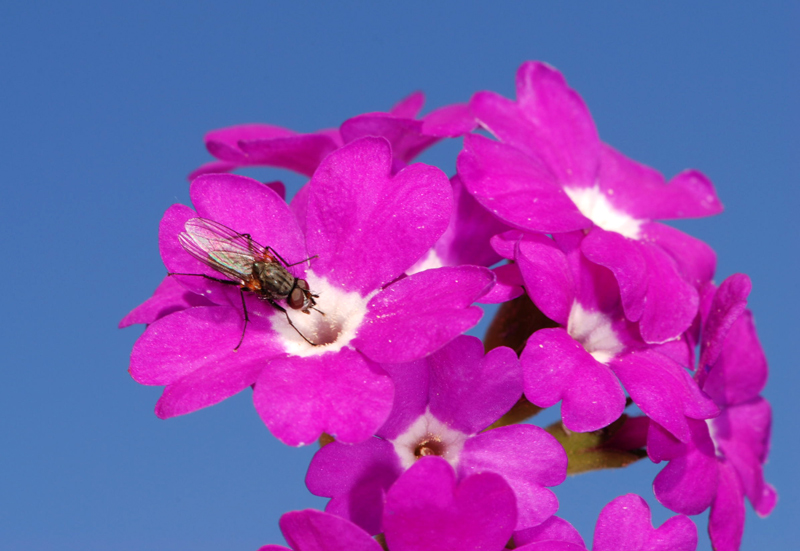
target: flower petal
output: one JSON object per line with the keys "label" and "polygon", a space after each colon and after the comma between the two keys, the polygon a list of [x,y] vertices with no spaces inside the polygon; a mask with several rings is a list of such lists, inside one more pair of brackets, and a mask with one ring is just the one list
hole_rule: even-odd
{"label": "flower petal", "polygon": [[442,458],[435,456],[421,458],[399,478],[388,492],[383,521],[387,545],[393,551],[429,551],[433,541],[438,551],[470,551],[502,549],[511,536],[516,518],[516,506],[513,492],[501,476],[493,473],[481,473],[467,477],[457,484],[452,467]]}
{"label": "flower petal", "polygon": [[757,399],[725,409],[721,415],[711,421],[712,433],[717,446],[728,462],[736,471],[741,482],[745,493],[759,514],[765,517],[774,505],[774,492],[764,480],[763,466],[766,461],[770,445],[771,427],[771,409],[769,403],[761,397]]}
{"label": "flower petal", "polygon": [[336,138],[329,133],[320,132],[265,139],[243,139],[237,144],[247,157],[249,165],[268,166],[287,169],[310,177],[326,156],[337,149],[339,145]]}
{"label": "flower petal", "polygon": [[281,530],[286,540],[294,551],[382,551],[381,545],[359,527],[337,516],[314,510],[309,509],[300,511],[294,511],[284,514],[280,520]]}
{"label": "flower petal", "polygon": [[699,514],[710,506],[717,491],[718,476],[718,464],[713,443],[709,435],[706,422],[688,419],[691,437],[688,443],[682,444],[655,422],[651,422],[648,437],[648,454],[653,461],[669,460],[669,464],[655,477],[653,484],[654,493],[660,503],[674,511],[690,515]]}
{"label": "flower petal", "polygon": [[624,409],[625,397],[618,381],[610,369],[596,360],[562,328],[539,330],[531,336],[520,358],[523,371],[526,397],[533,403],[541,407],[549,407],[562,400],[562,417],[564,425],[570,430],[578,432],[587,432],[607,426],[621,415]]}
{"label": "flower petal", "polygon": [[716,267],[716,253],[709,245],[672,227],[657,223],[651,222],[641,225],[641,239],[653,242],[670,256],[676,262],[679,272],[685,280],[699,289],[713,279]]}
{"label": "flower petal", "polygon": [[735,470],[725,462],[721,462],[719,468],[719,479],[718,488],[711,509],[709,520],[709,533],[713,547],[717,551],[739,551],[744,530],[745,516],[744,498],[741,485]]}
{"label": "flower petal", "polygon": [[479,338],[462,335],[427,358],[431,373],[429,394],[430,410],[435,417],[451,428],[467,434],[476,434],[504,415],[522,396],[522,374],[516,354],[508,347],[497,347],[484,356],[484,347]]}
{"label": "flower petal", "polygon": [[492,141],[480,135],[470,134],[465,137],[463,149],[459,155],[457,163],[459,176],[469,191],[484,207],[510,225],[525,230],[545,233],[569,231],[591,227],[592,222],[583,216],[561,186],[550,168],[540,160],[528,156],[521,151],[505,144]]}
{"label": "flower petal", "polygon": [[263,421],[277,438],[288,445],[299,446],[314,442],[324,431],[344,443],[355,443],[368,439],[386,419],[390,411],[393,391],[391,380],[378,366],[355,351],[345,348],[338,352],[308,357],[282,357],[274,359],[268,363],[257,380],[254,393],[255,406]]}
{"label": "flower petal", "polygon": [[692,551],[696,549],[698,537],[696,527],[691,520],[683,516],[674,516],[657,529],[652,527],[650,507],[639,495],[627,494],[612,501],[600,513],[595,530],[593,551]]}
{"label": "flower petal", "polygon": [[[516,532],[513,538],[515,543],[518,547],[524,545],[537,542],[546,542],[550,541],[567,542],[577,546],[581,549],[585,549],[585,543],[579,532],[567,521],[556,516],[552,516],[541,524],[537,526]],[[549,551],[549,548],[541,547],[542,551]]]}
{"label": "flower petal", "polygon": [[449,180],[439,169],[419,164],[410,166],[391,177],[392,152],[387,141],[382,138],[362,138],[331,154],[322,164],[309,184],[307,239],[309,251],[320,256],[314,263],[314,272],[350,290],[364,295],[388,283],[400,275],[424,255],[444,232],[450,219],[452,192]]}
{"label": "flower petal", "polygon": [[459,460],[458,473],[462,478],[474,473],[493,472],[501,475],[514,491],[517,503],[517,522],[515,530],[519,530],[542,523],[558,510],[558,499],[546,486],[556,486],[566,479],[567,457],[565,451],[555,438],[541,428],[524,424],[496,428],[480,434],[466,441]]}
{"label": "flower petal", "polygon": [[163,279],[151,297],[134,309],[120,321],[119,328],[123,328],[140,323],[149,324],[172,313],[196,306],[210,306],[214,303],[199,295],[190,292],[173,277],[168,276]]}
{"label": "flower petal", "polygon": [[645,307],[640,322],[641,335],[645,342],[653,344],[660,344],[676,338],[686,331],[692,323],[698,311],[699,297],[697,289],[682,278],[678,271],[676,263],[660,248],[650,243],[639,242],[641,251],[647,264],[649,280]]}
{"label": "flower petal", "polygon": [[434,249],[438,257],[442,259],[443,265],[452,266],[467,264],[489,266],[499,261],[500,257],[490,245],[490,239],[495,235],[505,231],[509,228],[490,213],[472,197],[464,187],[457,175],[451,179],[455,206],[447,229],[435,245]]}
{"label": "flower petal", "polygon": [[387,491],[402,472],[399,459],[391,443],[379,438],[371,438],[356,444],[345,444],[334,442],[322,447],[313,457],[306,476],[306,484],[310,492],[315,495],[332,498],[325,511],[348,519],[371,534],[379,534],[382,530],[381,522],[385,497]]}
{"label": "flower petal", "polygon": [[[714,295],[709,313],[704,322],[703,335],[701,345],[700,367],[707,369],[716,362],[719,355],[727,344],[726,338],[731,327],[744,311],[747,303],[747,299],[752,287],[749,277],[744,274],[734,274],[724,280]],[[754,340],[748,338],[748,344],[752,345]],[[734,346],[738,343],[730,342]],[[757,339],[754,344],[758,345]]]}
{"label": "flower petal", "polygon": [[150,325],[134,346],[131,357],[130,373],[137,382],[148,385],[168,385],[176,382],[196,370],[224,369],[241,364],[246,371],[254,358],[266,359],[281,352],[280,347],[272,341],[272,331],[269,321],[260,315],[252,315],[240,348],[233,352],[242,335],[243,324],[242,313],[234,307],[214,306],[192,308],[175,313],[160,319]]}
{"label": "flower petal", "polygon": [[294,214],[282,198],[268,186],[250,178],[236,175],[217,175],[200,176],[191,185],[190,194],[199,216],[213,220],[243,234],[249,234],[259,245],[272,247],[289,265],[309,258],[306,251],[304,238]]}
{"label": "flower petal", "polygon": [[688,441],[690,435],[686,417],[706,419],[717,415],[719,410],[712,400],[702,393],[688,374],[672,360],[667,357],[649,350],[639,350],[626,353],[611,360],[610,367],[619,378],[636,404],[651,418],[684,442]]}
{"label": "flower petal", "polygon": [[526,62],[519,69],[516,76],[517,104],[491,93],[481,92],[475,95],[471,101],[471,106],[480,123],[502,141],[513,145],[531,156],[539,156],[557,173],[560,183],[576,185],[592,185],[596,178],[600,154],[600,143],[594,123],[585,104],[578,94],[568,86],[562,75],[555,69],[541,62]]}
{"label": "flower petal", "polygon": [[489,289],[493,282],[492,272],[486,268],[474,266],[460,266],[425,270],[397,281],[379,293],[369,302],[367,316],[352,344],[358,348],[375,361],[385,363],[407,362],[424,357],[445,345],[451,340],[476,324],[482,315],[481,308],[469,306]]}
{"label": "flower petal", "polygon": [[606,231],[595,226],[583,240],[580,248],[588,260],[607,268],[613,273],[618,284],[623,308],[628,320],[637,321],[641,318],[645,308],[649,280],[646,261],[641,251],[641,246],[635,241],[615,232]]}
{"label": "flower petal", "polygon": [[517,261],[525,283],[525,288],[534,303],[547,317],[562,325],[566,325],[576,295],[575,284],[565,255],[552,240],[542,235],[534,234],[527,234],[518,244]]}
{"label": "flower petal", "polygon": [[470,132],[476,128],[477,122],[469,104],[454,104],[439,108],[431,112],[422,119],[423,124],[422,129],[422,133],[426,135],[440,137],[456,137],[461,136]]}

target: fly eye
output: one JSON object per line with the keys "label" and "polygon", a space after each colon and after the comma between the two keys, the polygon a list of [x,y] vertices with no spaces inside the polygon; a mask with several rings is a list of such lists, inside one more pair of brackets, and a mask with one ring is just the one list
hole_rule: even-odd
{"label": "fly eye", "polygon": [[299,309],[303,307],[305,303],[305,297],[302,288],[295,288],[292,292],[287,301],[289,306],[294,309]]}
{"label": "fly eye", "polygon": [[299,288],[303,290],[309,290],[309,288],[307,282],[303,279],[298,279],[296,285]]}

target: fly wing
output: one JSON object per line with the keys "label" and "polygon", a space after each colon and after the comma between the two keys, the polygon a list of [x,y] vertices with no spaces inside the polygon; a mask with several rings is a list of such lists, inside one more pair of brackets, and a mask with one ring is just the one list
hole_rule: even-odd
{"label": "fly wing", "polygon": [[195,258],[213,269],[222,273],[233,280],[243,283],[251,277],[254,263],[261,247],[247,235],[241,234],[223,225],[208,219],[200,218],[191,218],[185,224],[186,232],[179,234],[179,240],[184,249]]}

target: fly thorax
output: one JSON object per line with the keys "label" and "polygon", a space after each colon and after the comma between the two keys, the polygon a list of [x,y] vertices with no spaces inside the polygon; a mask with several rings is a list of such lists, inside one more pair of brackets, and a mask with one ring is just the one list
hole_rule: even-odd
{"label": "fly thorax", "polygon": [[254,274],[258,279],[261,284],[262,291],[272,294],[272,298],[286,298],[294,287],[295,277],[285,268],[276,262],[255,262],[253,270]]}

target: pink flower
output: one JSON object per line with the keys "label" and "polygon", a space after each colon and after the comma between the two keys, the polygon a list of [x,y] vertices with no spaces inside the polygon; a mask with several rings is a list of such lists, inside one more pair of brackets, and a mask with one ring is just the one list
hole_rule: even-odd
{"label": "pink flower", "polygon": [[526,231],[553,234],[583,229],[588,234],[581,247],[588,259],[611,270],[619,285],[624,313],[630,321],[638,322],[643,340],[649,343],[664,343],[677,337],[690,326],[698,307],[697,289],[712,278],[715,264],[714,253],[706,244],[653,220],[706,216],[718,213],[722,208],[709,181],[697,171],[685,171],[666,184],[660,173],[628,159],[600,141],[586,105],[555,69],[538,62],[523,63],[517,75],[517,99],[516,103],[491,92],[478,92],[469,103],[481,126],[493,134],[499,142],[474,134],[465,137],[465,146],[458,159],[458,173],[467,188],[479,202],[509,225]]}
{"label": "pink flower", "polygon": [[438,109],[420,119],[415,118],[425,102],[422,92],[416,92],[403,100],[387,113],[370,113],[357,116],[345,121],[339,129],[326,129],[311,133],[302,134],[280,127],[264,124],[250,124],[234,126],[209,132],[205,137],[206,149],[219,160],[204,164],[189,175],[190,181],[202,174],[228,172],[244,166],[268,166],[288,169],[310,177],[325,157],[335,150],[362,137],[369,136],[385,137],[391,143],[393,151],[393,172],[409,164],[417,155],[443,138],[460,136],[474,130],[476,123],[467,104],[457,104]]}
{"label": "pink flower", "polygon": [[[682,515],[670,518],[657,529],[652,526],[650,509],[642,498],[634,494],[627,494],[617,498],[604,507],[599,516],[595,529],[592,551],[695,551],[697,544],[697,529],[690,519]],[[567,522],[557,517],[553,517],[541,525],[531,529],[515,533],[514,537],[515,549],[526,551],[583,551],[587,549],[579,533]]]}
{"label": "pink flower", "polygon": [[687,442],[678,442],[657,423],[651,423],[648,435],[648,455],[656,462],[666,460],[670,463],[659,473],[654,482],[655,495],[661,503],[675,511],[687,514],[698,514],[710,506],[709,531],[714,548],[720,551],[738,550],[744,527],[744,497],[748,498],[759,516],[769,515],[776,503],[777,496],[773,487],[764,481],[763,468],[769,449],[771,418],[770,405],[759,395],[767,379],[767,363],[757,337],[750,312],[744,309],[751,285],[747,275],[737,274],[725,280],[716,291],[710,286],[702,316],[701,357],[697,378],[722,411],[719,416],[706,422],[689,420],[693,437]]}
{"label": "pink flower", "polygon": [[[134,347],[130,372],[142,384],[167,385],[155,411],[162,419],[211,405],[255,384],[254,401],[261,418],[279,439],[294,446],[314,441],[324,430],[344,442],[358,442],[370,437],[386,418],[391,408],[393,385],[379,363],[407,362],[427,356],[476,323],[483,312],[469,305],[492,285],[493,275],[486,269],[473,266],[439,268],[404,277],[404,273],[440,238],[449,221],[452,198],[449,180],[436,168],[415,164],[393,175],[391,147],[383,138],[364,138],[334,152],[321,164],[308,186],[305,235],[288,205],[269,187],[238,175],[207,175],[192,183],[191,195],[196,211],[181,205],[172,206],[161,221],[160,249],[169,273],[221,275],[189,254],[177,240],[189,219],[200,216],[251,236],[255,242],[272,247],[291,265],[313,256],[312,260],[290,268],[294,276],[305,279],[317,297],[317,309],[308,314],[291,310],[290,315],[299,332],[289,326],[284,315],[251,293],[244,293],[249,319],[241,346],[234,350],[242,337],[243,311],[239,289],[200,277],[173,276],[187,289],[213,303],[187,308],[153,321]],[[299,333],[317,344],[313,347]]]}
{"label": "pink flower", "polygon": [[679,440],[686,441],[691,437],[687,419],[706,419],[718,415],[719,409],[699,388],[682,366],[671,357],[674,350],[646,343],[641,337],[640,324],[629,321],[625,316],[618,285],[610,270],[591,261],[584,252],[584,241],[589,238],[580,231],[556,234],[552,240],[541,235],[511,231],[493,238],[496,249],[505,256],[512,255],[516,263],[510,269],[518,269],[524,286],[535,305],[560,327],[539,330],[530,337],[520,358],[525,382],[525,395],[533,404],[548,408],[562,401],[562,422],[570,430],[584,432],[606,427],[622,414],[626,402],[620,381],[637,405],[649,416],[660,423]]}
{"label": "pink flower", "polygon": [[543,429],[530,425],[515,425],[485,430],[513,406],[522,395],[522,380],[516,355],[510,348],[498,347],[484,356],[483,345],[476,337],[461,336],[427,358],[408,364],[385,366],[392,376],[396,390],[392,413],[373,439],[353,445],[335,442],[322,447],[312,461],[305,481],[312,493],[332,498],[325,510],[348,518],[371,533],[382,532],[381,520],[385,497],[399,476],[423,457],[434,455],[444,458],[455,470],[458,481],[478,472],[492,472],[502,476],[515,493],[517,507],[517,530],[538,524],[557,511],[558,500],[546,487],[560,484],[566,477],[567,457],[561,445]]}

